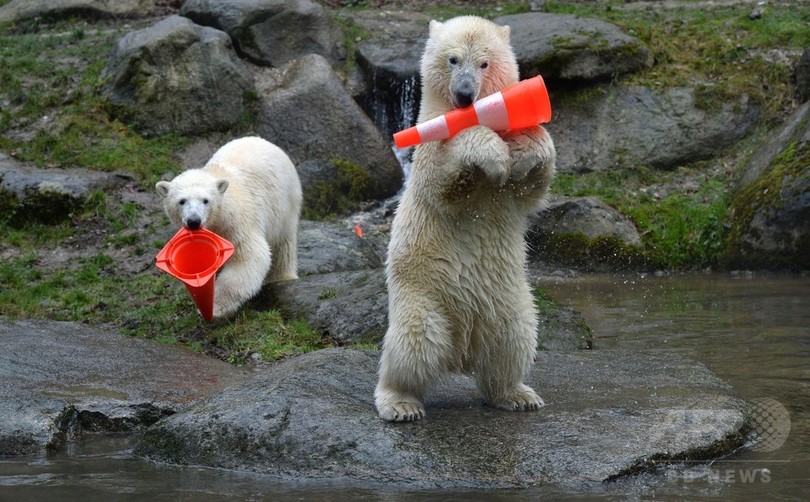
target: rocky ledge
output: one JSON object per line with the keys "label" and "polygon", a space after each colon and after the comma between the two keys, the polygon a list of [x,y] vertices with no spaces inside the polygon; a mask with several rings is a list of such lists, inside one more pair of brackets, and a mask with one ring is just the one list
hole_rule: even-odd
{"label": "rocky ledge", "polygon": [[605,351],[541,352],[529,380],[548,404],[538,412],[506,412],[484,406],[471,380],[455,376],[433,391],[426,402],[427,417],[418,423],[388,424],[377,417],[373,401],[378,353],[348,349],[328,349],[287,360],[239,385],[163,419],[148,429],[136,448],[136,453],[159,462],[252,471],[288,478],[345,479],[416,487],[493,488],[520,487],[551,483],[601,482],[637,473],[661,463],[715,458],[733,450],[744,442],[745,404],[726,385],[700,364],[670,354]]}
{"label": "rocky ledge", "polygon": [[197,400],[211,395],[245,379],[249,373],[225,363],[187,350],[123,336],[108,329],[75,323],[48,321],[14,321],[0,324],[0,456],[28,454],[45,450],[59,450],[69,441],[94,432],[127,432],[141,430]]}

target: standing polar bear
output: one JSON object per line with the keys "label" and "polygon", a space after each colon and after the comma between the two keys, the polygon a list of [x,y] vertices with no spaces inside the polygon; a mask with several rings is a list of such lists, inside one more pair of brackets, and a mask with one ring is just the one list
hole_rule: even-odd
{"label": "standing polar bear", "polygon": [[288,280],[297,278],[297,230],[302,201],[302,189],[296,169],[287,155],[278,147],[260,137],[246,137],[231,141],[220,148],[203,168],[190,169],[175,177],[171,182],[161,181],[156,184],[156,190],[163,199],[165,212],[173,224],[195,230],[204,227],[232,242],[235,253],[217,274],[213,315],[218,318],[231,314],[259,291],[269,270],[271,280]]}
{"label": "standing polar bear", "polygon": [[[553,143],[543,126],[499,133],[480,125],[463,130],[449,140],[419,145],[414,152],[412,169],[393,222],[386,269],[389,294],[389,325],[384,341],[374,402],[381,417],[390,421],[412,421],[424,417],[423,397],[428,387],[452,370],[471,374],[489,405],[508,410],[534,410],[545,403],[523,380],[535,357],[537,317],[532,294],[525,275],[526,247],[524,239],[529,216],[539,209],[554,173],[556,155]],[[518,81],[518,67],[509,40],[511,29],[474,16],[462,16],[443,23],[432,21],[421,65],[422,93],[419,123],[426,121],[498,91]]]}

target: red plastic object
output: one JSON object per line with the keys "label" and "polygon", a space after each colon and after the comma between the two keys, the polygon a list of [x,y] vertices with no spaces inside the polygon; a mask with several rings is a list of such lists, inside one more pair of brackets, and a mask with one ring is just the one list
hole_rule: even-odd
{"label": "red plastic object", "polygon": [[210,321],[213,317],[215,274],[234,253],[234,247],[232,243],[213,232],[203,228],[192,231],[183,227],[172,237],[158,254],[156,258],[156,266],[183,282],[191,295],[204,319]]}
{"label": "red plastic object", "polygon": [[550,121],[552,116],[550,100],[542,76],[538,75],[515,84],[501,91],[481,99],[467,107],[455,110],[394,134],[394,141],[397,148],[404,148],[427,142],[448,139],[461,130],[476,125],[483,125],[497,131],[525,128]]}

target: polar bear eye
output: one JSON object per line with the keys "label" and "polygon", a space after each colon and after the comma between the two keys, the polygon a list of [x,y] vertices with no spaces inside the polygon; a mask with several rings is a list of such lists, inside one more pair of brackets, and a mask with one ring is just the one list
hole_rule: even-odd
{"label": "polar bear eye", "polygon": [[483,62],[480,66],[481,69],[486,69],[488,66],[488,62]]}
{"label": "polar bear eye", "polygon": [[449,59],[449,63],[452,65],[456,65],[458,63],[458,59],[454,56],[451,56]]}
{"label": "polar bear eye", "polygon": [[210,202],[209,201],[206,197],[204,200],[203,198],[203,204],[206,205]]}
{"label": "polar bear eye", "polygon": [[186,201],[186,199],[181,199],[178,202],[181,206],[185,205]]}

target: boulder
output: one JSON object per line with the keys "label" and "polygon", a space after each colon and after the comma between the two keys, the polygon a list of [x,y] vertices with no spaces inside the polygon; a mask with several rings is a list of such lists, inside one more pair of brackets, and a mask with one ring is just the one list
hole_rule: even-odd
{"label": "boulder", "polygon": [[558,153],[557,166],[561,172],[601,171],[642,165],[658,169],[673,169],[678,166],[714,157],[746,136],[758,122],[761,107],[746,96],[733,99],[713,95],[710,89],[672,88],[662,91],[633,86],[628,87],[612,85],[586,89],[552,98],[554,117],[547,127],[555,141]]}
{"label": "boulder", "polygon": [[112,105],[113,114],[145,135],[152,136],[172,133],[193,135],[229,128],[242,121],[253,105],[254,88],[252,75],[234,52],[230,39],[224,32],[207,27],[198,26],[186,18],[178,16],[170,16],[148,27],[131,32],[117,41],[100,79],[106,82],[101,93]]}
{"label": "boulder", "polygon": [[9,221],[13,224],[35,221],[46,223],[55,223],[67,219],[86,202],[87,198],[95,191],[107,191],[131,181],[130,175],[100,172],[81,168],[59,169],[41,169],[19,162],[0,152],[0,218]]}
{"label": "boulder", "polygon": [[[629,246],[641,246],[641,237],[632,221],[626,216],[595,197],[577,197],[551,196],[546,209],[533,216],[530,220],[530,236],[541,236],[555,233],[560,234],[581,234],[591,239],[606,236],[616,237]],[[530,246],[537,246],[543,243],[530,239]]]}
{"label": "boulder", "polygon": [[365,235],[362,239],[345,223],[333,221],[318,221],[300,220],[298,235],[298,272],[300,277],[343,271],[354,271],[382,267],[384,259],[377,252],[376,240],[385,238],[384,236],[370,235]]}
{"label": "boulder", "polygon": [[225,363],[179,347],[172,347],[120,335],[106,328],[77,323],[45,321],[0,322],[0,421],[0,455],[20,455],[58,449],[67,441],[92,432],[120,432],[142,430],[159,419],[245,379],[248,373]]}
{"label": "boulder", "polygon": [[155,9],[154,0],[118,0],[114,1],[104,0],[13,0],[0,7],[0,24],[7,22],[17,22],[39,17],[50,18],[66,18],[78,16],[92,18],[144,17],[150,15]]}
{"label": "boulder", "polygon": [[638,39],[623,32],[617,26],[600,20],[569,15],[534,12],[497,17],[493,22],[511,27],[511,42],[518,60],[522,78],[526,78],[541,74],[547,79],[557,79],[585,81],[610,78],[614,75],[632,72],[652,66],[653,58],[651,51]]}
{"label": "boulder", "polygon": [[537,412],[507,412],[486,407],[470,378],[451,377],[426,396],[426,418],[416,423],[394,424],[382,421],[377,415],[372,397],[377,378],[378,353],[344,349],[328,349],[285,360],[238,387],[206,399],[153,425],[143,435],[134,453],[158,462],[251,471],[287,478],[344,479],[420,488],[506,488],[558,483],[577,484],[612,480],[655,468],[660,462],[706,460],[728,454],[745,442],[746,404],[703,365],[670,353],[656,352],[601,351],[541,352],[527,380],[548,403]]}
{"label": "boulder", "polygon": [[307,276],[295,281],[275,282],[265,286],[259,296],[252,300],[252,307],[258,309],[278,309],[287,319],[304,319],[309,327],[333,340],[340,345],[352,343],[379,344],[388,326],[388,298],[383,268],[347,271]]}
{"label": "boulder", "polygon": [[328,62],[322,56],[310,55],[297,59],[284,68],[281,84],[262,96],[256,121],[257,128],[260,135],[285,150],[297,165],[311,159],[336,164],[352,181],[349,188],[355,200],[385,199],[396,193],[403,184],[403,171],[393,153],[389,143],[348,93]]}
{"label": "boulder", "polygon": [[530,262],[556,263],[580,267],[590,270],[609,270],[636,269],[646,263],[643,255],[641,237],[632,221],[626,216],[594,197],[569,197],[555,196],[550,198],[547,208],[532,217],[526,239],[528,244]]}
{"label": "boulder", "polygon": [[764,268],[810,270],[810,102],[805,102],[785,123],[782,129],[765,138],[743,170],[740,183],[731,200],[727,226],[725,261],[730,268]]}
{"label": "boulder", "polygon": [[234,0],[226,2],[207,0],[187,0],[179,12],[198,24],[212,27],[226,32],[232,39],[238,53],[258,65],[280,66],[306,54],[319,54],[334,63],[343,58],[344,51],[342,30],[320,4],[307,0],[291,2],[286,0]]}

